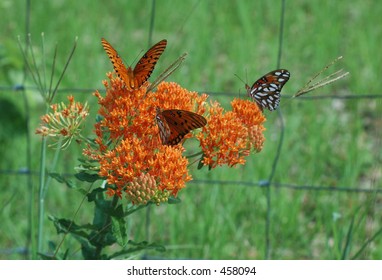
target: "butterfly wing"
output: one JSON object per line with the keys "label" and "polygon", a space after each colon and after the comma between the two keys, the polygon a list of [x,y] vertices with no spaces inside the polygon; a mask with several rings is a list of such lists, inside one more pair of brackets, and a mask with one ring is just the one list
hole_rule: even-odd
{"label": "butterfly wing", "polygon": [[124,85],[128,85],[130,80],[128,72],[129,69],[131,72],[131,69],[126,68],[121,58],[118,54],[117,52],[106,39],[102,38],[101,41],[102,45],[110,60],[113,65],[115,71],[120,78],[126,84]]}
{"label": "butterfly wing", "polygon": [[158,107],[157,110],[156,119],[159,130],[159,134],[162,144],[165,145],[168,143],[168,139],[170,138],[171,132],[170,128],[167,122],[162,114],[161,110]]}
{"label": "butterfly wing", "polygon": [[145,83],[150,76],[153,71],[156,64],[161,55],[164,51],[167,45],[167,40],[164,39],[159,42],[150,48],[138,62],[133,71],[134,79],[133,78],[132,88],[138,88]]}
{"label": "butterfly wing", "polygon": [[278,107],[280,100],[280,92],[282,88],[289,79],[290,77],[290,72],[284,69],[280,69],[270,72],[259,79],[250,87],[246,84],[246,88],[249,96],[252,97],[259,106],[262,111],[265,107],[271,111],[272,111]]}
{"label": "butterfly wing", "polygon": [[170,145],[170,146],[178,144],[191,130],[205,126],[207,123],[206,119],[202,116],[198,114],[189,111],[172,109],[174,110],[165,110],[161,112],[158,108],[157,111],[157,116],[156,116],[159,129],[160,137],[163,145]]}

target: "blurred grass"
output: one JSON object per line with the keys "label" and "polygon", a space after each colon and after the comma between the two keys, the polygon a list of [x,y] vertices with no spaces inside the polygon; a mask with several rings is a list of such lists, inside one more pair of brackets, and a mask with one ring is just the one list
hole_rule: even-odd
{"label": "blurred grass", "polygon": [[[165,1],[157,0],[153,43],[167,37],[169,45],[152,75],[153,79],[183,52],[189,52],[185,64],[167,80],[175,81],[190,90],[234,93],[241,97],[245,96],[244,84],[235,77],[235,73],[250,84],[264,74],[277,67],[278,37],[281,3],[265,1]],[[382,124],[380,114],[382,107],[381,99],[344,100],[340,99],[296,100],[283,99],[281,106],[285,120],[285,140],[275,178],[276,182],[306,185],[380,189],[381,185],[381,138]],[[351,73],[350,77],[311,94],[382,94],[380,79],[382,55],[380,51],[382,27],[379,23],[382,5],[375,1],[286,1],[285,22],[281,66],[291,71],[291,79],[282,91],[284,95],[292,95],[314,74],[337,56],[343,55],[344,59],[332,71],[343,67]],[[264,259],[266,202],[265,189],[227,184],[190,183],[180,194],[183,203],[176,205],[154,207],[150,226],[151,240],[164,243],[169,250],[161,257],[168,258],[247,259]],[[40,33],[44,31],[48,65],[53,57],[54,45],[58,44],[58,64],[61,70],[75,38],[79,37],[77,50],[60,88],[102,88],[101,82],[112,68],[100,44],[100,37],[106,37],[119,52],[127,64],[133,64],[149,44],[148,34],[152,1],[53,1],[32,3],[30,30],[35,47],[40,44]],[[361,205],[363,218],[354,230],[350,254],[355,253],[381,226],[381,195],[374,193],[358,193],[272,188],[271,258],[276,259],[336,259],[342,256],[341,246],[357,208]],[[27,217],[26,177],[1,173],[1,200],[0,259],[17,259],[22,257],[15,249],[25,247]],[[17,45],[17,36],[25,37],[25,1],[1,1],[0,9],[2,15],[0,41],[0,86],[13,86],[22,83],[22,57]],[[0,132],[0,170],[18,170],[25,167],[25,136],[23,125],[25,114],[19,92],[2,90],[0,98],[1,111]],[[207,180],[242,180],[255,183],[268,178],[279,138],[280,124],[276,114],[267,113],[266,143],[261,153],[249,156],[246,166],[193,172],[194,179]],[[62,217],[71,217],[81,198],[77,193],[57,184],[51,186],[46,199],[47,213]],[[58,172],[72,173],[82,150],[74,145],[61,159]],[[130,221],[131,238],[140,241],[145,239],[145,212],[136,214]],[[27,91],[32,110],[31,129],[38,125],[44,106],[38,94],[33,91]],[[366,259],[382,259],[382,242],[377,238],[360,257]],[[38,170],[40,138],[32,134],[33,166]],[[57,236],[51,223],[46,219],[46,243],[51,240],[58,242],[63,236]],[[76,98],[89,101],[95,113],[97,100],[89,93],[76,93]],[[84,223],[91,219],[92,211],[84,206],[77,222]],[[229,106],[230,97],[211,93],[211,97]],[[69,240],[68,247],[78,244]],[[26,85],[33,85],[29,78]],[[89,122],[89,134],[93,131]],[[65,99],[65,93],[58,98]]]}

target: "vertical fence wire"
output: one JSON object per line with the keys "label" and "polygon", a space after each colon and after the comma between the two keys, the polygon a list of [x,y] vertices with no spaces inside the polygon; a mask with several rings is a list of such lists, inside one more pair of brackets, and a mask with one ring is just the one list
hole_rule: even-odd
{"label": "vertical fence wire", "polygon": [[[265,233],[265,259],[271,259],[271,243],[270,239],[271,229],[270,231],[271,223],[271,214],[272,210],[271,197],[271,188],[272,184],[279,160],[284,140],[284,121],[281,109],[279,107],[277,111],[278,115],[278,119],[280,123],[280,134],[275,157],[274,157],[270,174],[266,183],[266,204],[267,202]],[[285,0],[281,0],[281,11],[279,29],[279,43],[277,59],[277,67],[275,68],[280,68],[282,51],[283,45],[284,23],[285,7]]]}
{"label": "vertical fence wire", "polygon": [[[25,250],[24,255],[25,259],[31,258],[36,259],[37,255],[36,244],[34,236],[35,236],[35,220],[34,201],[35,197],[34,192],[33,182],[31,174],[32,164],[31,138],[30,133],[30,107],[28,99],[26,94],[26,90],[24,86],[26,81],[27,73],[28,69],[26,64],[24,61],[22,78],[21,85],[22,83],[21,91],[25,114],[25,128],[26,132],[25,136],[26,146],[26,156],[27,176],[26,178],[27,182],[27,186],[29,194],[29,199],[26,211],[30,215],[28,215]],[[30,40],[29,39],[30,28],[31,6],[31,0],[26,0],[25,28],[25,52],[28,52]],[[32,255],[29,253],[32,252]]]}

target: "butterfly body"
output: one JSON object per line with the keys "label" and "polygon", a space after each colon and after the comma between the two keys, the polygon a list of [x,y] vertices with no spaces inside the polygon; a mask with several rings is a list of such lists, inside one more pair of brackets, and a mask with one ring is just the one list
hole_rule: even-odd
{"label": "butterfly body", "polygon": [[167,40],[162,40],[150,48],[141,58],[133,69],[124,65],[123,61],[116,51],[106,39],[102,38],[101,42],[109,58],[113,65],[115,71],[124,83],[127,89],[131,90],[138,89],[145,83],[150,76],[153,71],[156,64],[159,58],[164,51],[167,45]]}
{"label": "butterfly body", "polygon": [[174,109],[161,111],[158,107],[157,109],[156,119],[159,129],[159,134],[161,141],[163,145],[170,145],[170,146],[178,144],[191,130],[205,126],[207,123],[206,119],[202,116],[198,114],[194,113],[190,111]]}
{"label": "butterfly body", "polygon": [[271,111],[275,110],[279,106],[280,100],[280,93],[282,88],[289,79],[290,77],[290,72],[284,69],[279,69],[268,73],[259,79],[250,87],[246,84],[247,93],[257,104],[262,111],[265,107]]}

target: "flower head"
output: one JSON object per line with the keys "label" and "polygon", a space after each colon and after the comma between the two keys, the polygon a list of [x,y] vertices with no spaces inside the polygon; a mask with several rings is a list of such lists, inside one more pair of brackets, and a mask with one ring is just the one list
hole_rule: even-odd
{"label": "flower head", "polygon": [[109,76],[111,83],[105,82],[107,96],[103,97],[97,92],[95,94],[100,105],[99,114],[102,118],[95,126],[97,148],[88,147],[84,154],[98,161],[100,165],[100,176],[106,178],[108,184],[114,188],[108,191],[109,194],[121,197],[123,192],[133,204],[144,204],[151,200],[157,203],[163,202],[170,194],[176,195],[180,189],[184,188],[187,181],[192,180],[187,168],[188,160],[183,155],[184,148],[180,145],[170,146],[162,145],[159,138],[158,127],[155,122],[156,108],[160,107],[164,109],[173,108],[197,111],[201,113],[205,110],[203,106],[207,96],[188,91],[173,83],[162,82],[155,93],[151,92],[147,94],[144,86],[137,90],[127,90],[120,79]]}
{"label": "flower head", "polygon": [[87,103],[83,104],[75,101],[73,96],[68,96],[69,104],[62,103],[50,105],[53,112],[44,115],[41,117],[42,123],[36,130],[36,134],[40,134],[40,135],[53,138],[56,142],[52,145],[57,145],[60,143],[60,139],[63,139],[60,148],[64,148],[68,147],[73,139],[79,140],[82,138],[81,133],[81,129],[84,121],[88,115],[89,111]]}
{"label": "flower head", "polygon": [[158,189],[156,185],[155,177],[149,174],[142,173],[138,178],[134,178],[133,181],[126,185],[126,198],[134,204],[146,204],[151,201],[158,205],[162,202],[166,202],[168,199],[170,194],[167,190],[163,191]]}
{"label": "flower head", "polygon": [[247,100],[234,99],[231,103],[232,107],[232,111],[224,112],[224,109],[216,102],[211,105],[209,112],[208,125],[203,128],[203,132],[197,136],[204,154],[202,163],[212,168],[226,164],[232,166],[245,163],[245,156],[249,155],[251,148],[258,152],[261,150],[264,139],[262,132],[265,128],[261,125],[266,119],[255,103]]}
{"label": "flower head", "polygon": [[249,100],[235,99],[231,102],[232,110],[236,116],[242,123],[246,127],[248,132],[247,139],[248,150],[252,149],[256,152],[260,152],[262,150],[263,144],[265,140],[263,133],[265,129],[263,125],[266,119],[262,112],[256,103]]}

